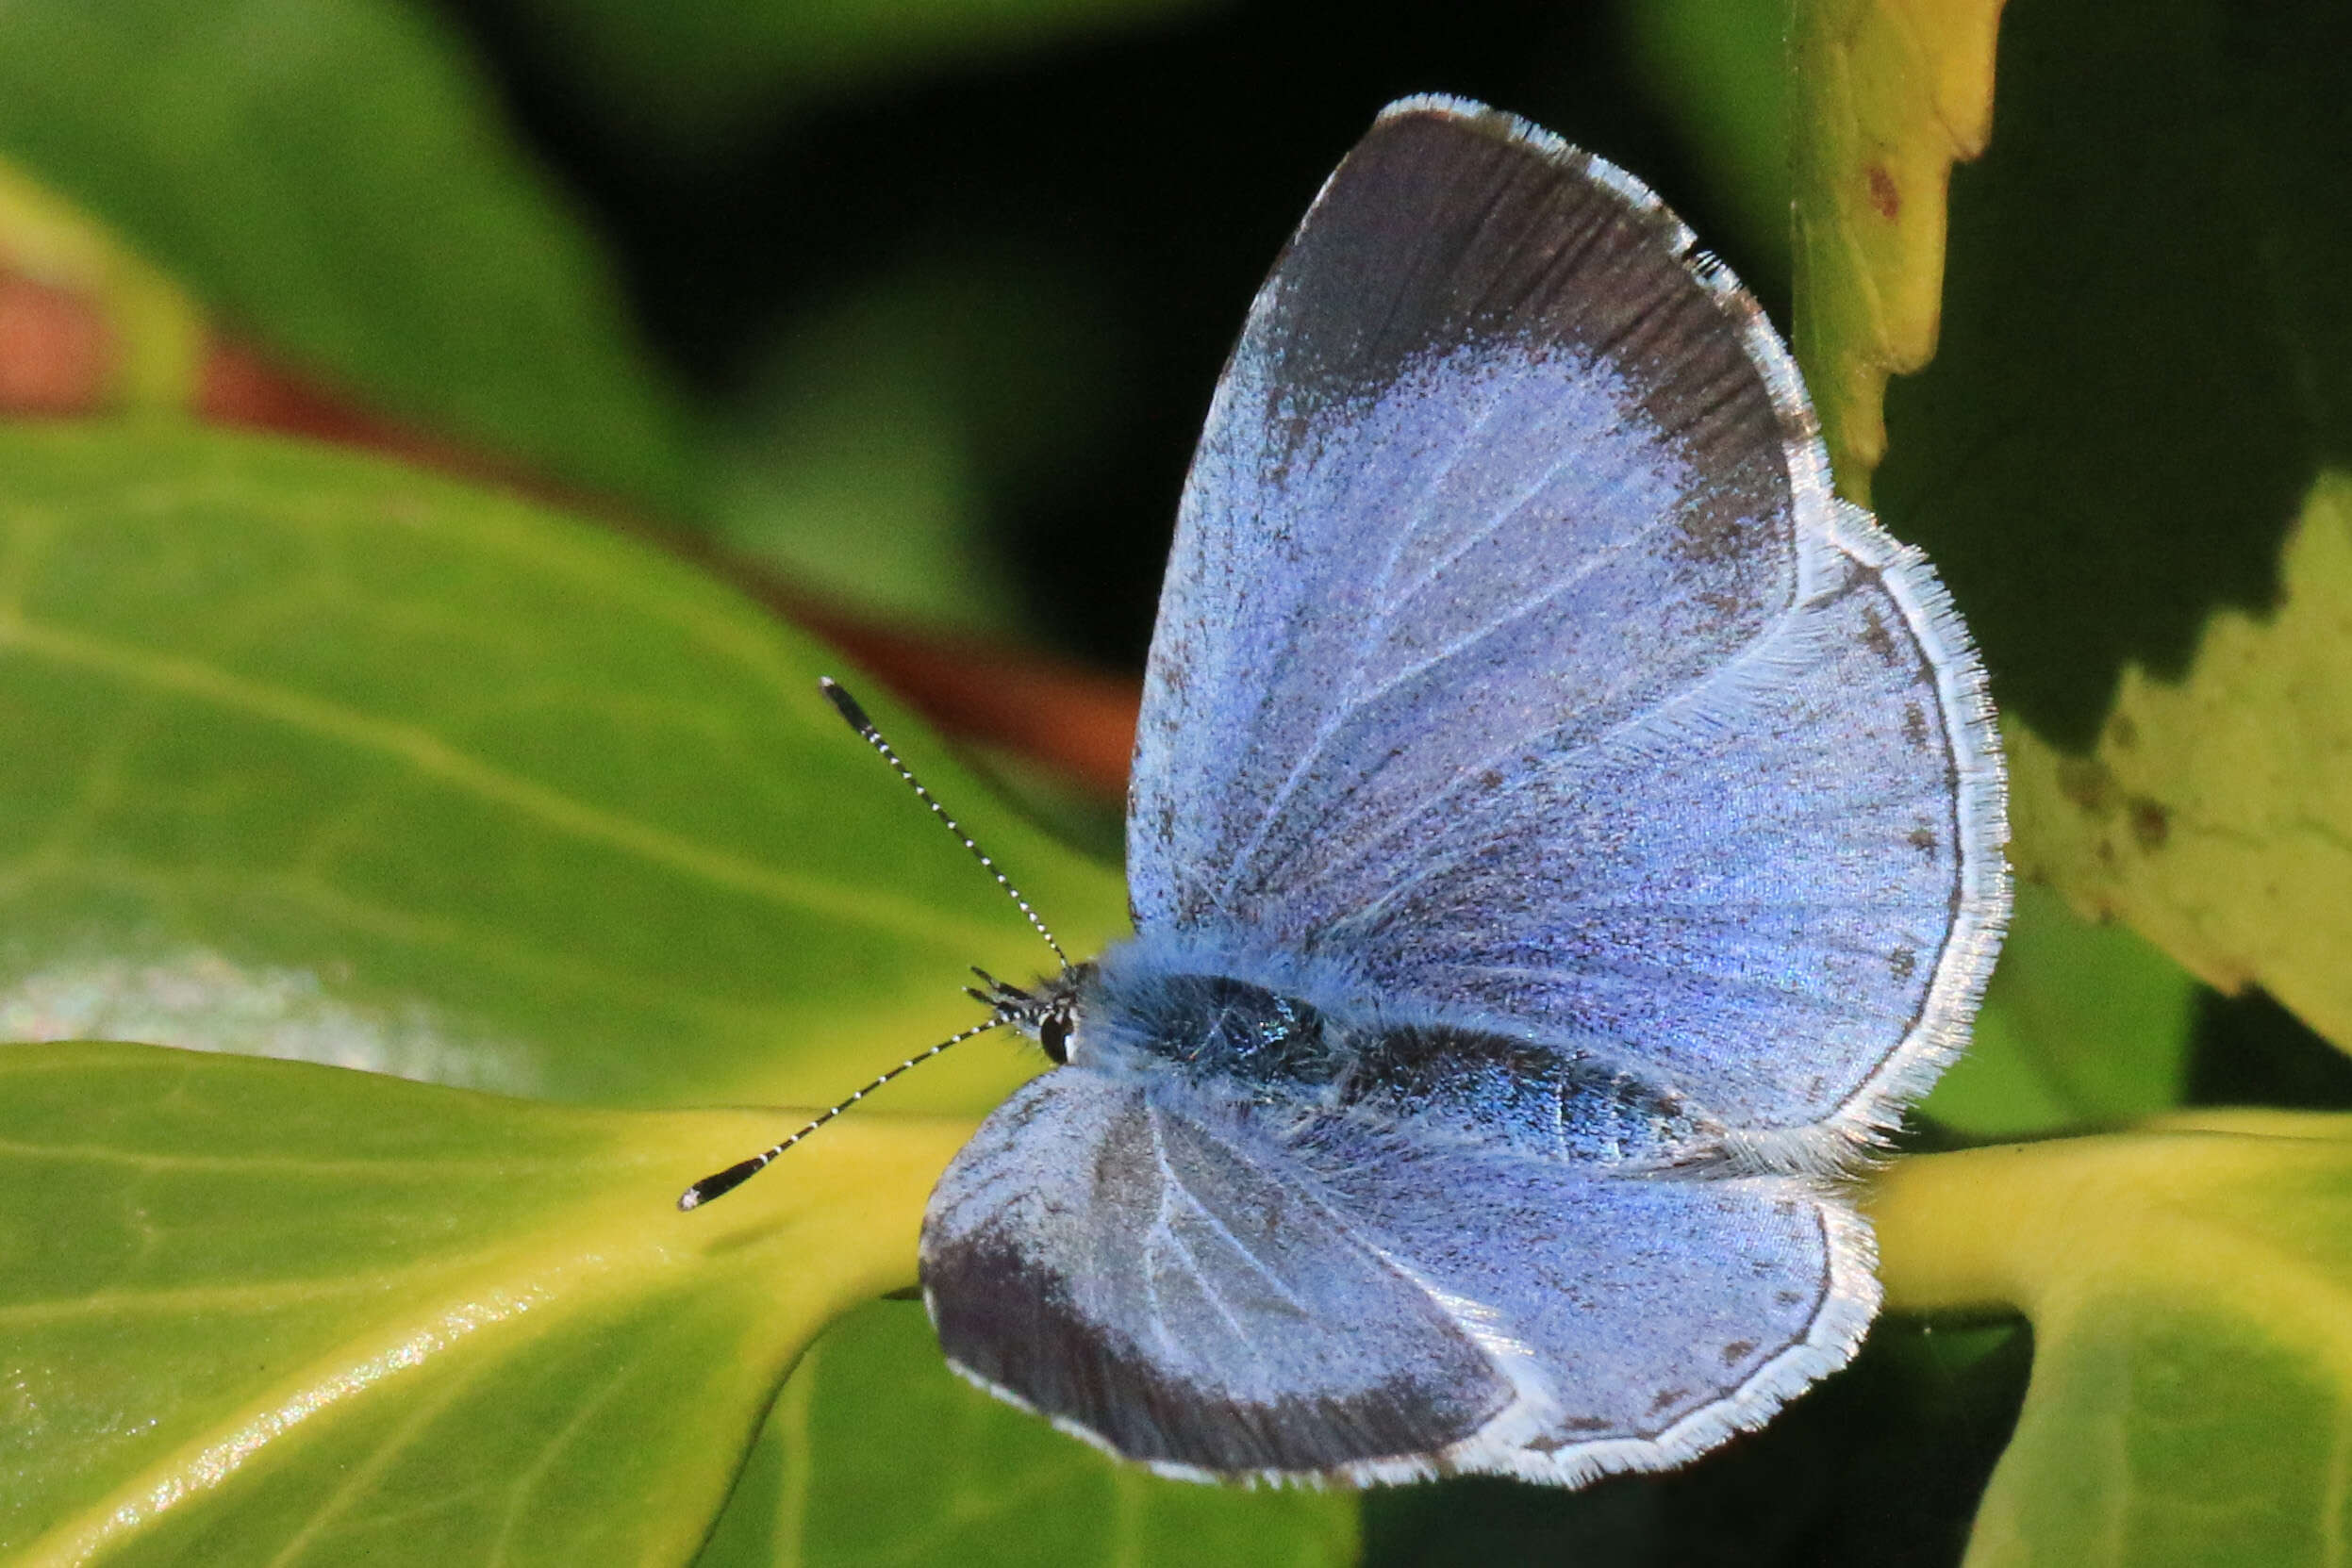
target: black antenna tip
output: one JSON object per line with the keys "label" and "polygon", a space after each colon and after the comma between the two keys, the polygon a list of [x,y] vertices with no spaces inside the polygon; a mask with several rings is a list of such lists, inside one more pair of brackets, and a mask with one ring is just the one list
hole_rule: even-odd
{"label": "black antenna tip", "polygon": [[872,722],[861,704],[843,687],[829,677],[820,677],[819,682],[821,691],[852,727],[863,733],[873,729]]}
{"label": "black antenna tip", "polygon": [[763,1168],[765,1161],[752,1157],[695,1182],[677,1201],[679,1212],[689,1212],[732,1191]]}

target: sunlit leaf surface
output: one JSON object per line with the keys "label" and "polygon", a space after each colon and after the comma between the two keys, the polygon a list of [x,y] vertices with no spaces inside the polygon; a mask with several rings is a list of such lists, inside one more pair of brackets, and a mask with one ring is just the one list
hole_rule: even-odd
{"label": "sunlit leaf surface", "polygon": [[2070,911],[2062,897],[2036,883],[2020,883],[2002,956],[1977,1018],[1968,1053],[1941,1078],[1920,1112],[1946,1128],[1979,1139],[2111,1127],[2176,1106],[2185,1086],[2197,986],[2192,975],[2122,924],[2094,924]]}
{"label": "sunlit leaf surface", "polygon": [[1795,271],[1799,301],[1793,337],[1844,493],[1868,503],[1873,471],[1887,448],[1882,399],[1888,375],[1916,371],[1934,355],[1940,317],[1946,219],[1945,194],[1952,164],[1981,154],[1992,129],[1995,44],[2002,0],[1808,0],[1795,8],[1790,51],[1801,101],[1795,124]]}
{"label": "sunlit leaf surface", "polygon": [[[818,672],[853,673],[686,567],[515,501],[313,449],[208,435],[49,428],[0,435],[0,710],[7,949],[0,966],[0,1028],[14,1040],[102,1034],[325,1063],[609,1107],[827,1101],[973,1016],[958,988],[972,960],[1018,976],[1051,959],[993,886],[815,693]],[[685,1183],[773,1141],[800,1114],[567,1111],[290,1065],[118,1048],[0,1047],[13,1195],[0,1209],[0,1291],[25,1333],[3,1340],[9,1542],[36,1560],[216,1561],[687,1561],[796,1354],[836,1312],[913,1279],[912,1236],[928,1186],[978,1114],[1036,1062],[993,1036],[927,1067],[724,1203],[691,1217],[671,1208]],[[966,1539],[1020,1540],[1053,1516],[1108,1561],[1172,1519],[1261,1543],[1267,1560],[1331,1560],[1351,1538],[1352,1502],[1195,1490],[1175,1502],[1033,1420],[954,1386],[918,1321],[849,1381],[819,1379],[787,1399],[808,1433],[790,1484],[799,1512],[762,1515],[749,1482],[727,1527],[790,1539],[803,1562],[838,1558],[837,1522],[870,1509],[950,1529],[958,1505],[1024,1453],[1021,1512]],[[895,738],[1083,954],[1124,922],[1118,881],[995,807],[970,775],[877,698]],[[905,1428],[943,1397],[962,1402],[908,1467]],[[926,1105],[963,1113],[944,1126],[896,1117]]]}
{"label": "sunlit leaf surface", "polygon": [[2281,602],[2266,616],[2225,611],[2211,621],[2187,677],[2177,685],[2130,667],[2095,751],[2085,758],[2056,751],[2018,725],[2009,730],[2018,866],[2027,874],[2046,879],[2084,908],[2130,922],[2211,983],[2229,991],[2259,983],[2341,1048],[2352,1048],[2352,480],[2331,473],[2313,490],[2281,560]]}
{"label": "sunlit leaf surface", "polygon": [[2340,1564],[2352,1549],[2352,1116],[2243,1112],[2174,1116],[2131,1134],[1992,1148],[1904,1161],[1882,1178],[1875,1204],[1891,1306],[1902,1311],[2021,1306],[2034,1326],[2035,1369],[2015,1435],[1986,1493],[1969,1551],[1971,1568],[2052,1563],[2143,1568],[2192,1563]]}
{"label": "sunlit leaf surface", "polygon": [[[184,434],[51,430],[0,433],[0,701],[11,765],[0,772],[0,903],[11,938],[0,959],[0,1033],[10,1038],[116,1037],[283,1055],[557,1098],[616,1104],[826,1101],[974,1016],[959,989],[970,963],[1020,976],[1052,960],[1000,893],[823,702],[814,682],[839,663],[693,570],[539,509],[390,467],[280,443]],[[1123,923],[1117,877],[1031,831],[877,699],[902,747],[1084,952]],[[1035,1063],[991,1038],[903,1084],[897,1108],[985,1109]]]}
{"label": "sunlit leaf surface", "polygon": [[60,1045],[0,1049],[0,1553],[18,1565],[81,1562],[495,1563],[686,1560],[716,1512],[776,1382],[807,1338],[850,1303],[909,1278],[920,1198],[969,1122],[876,1116],[846,1128],[719,1209],[680,1215],[677,1190],[770,1125],[752,1113],[620,1113],[543,1106],[309,1065],[129,1046]]}

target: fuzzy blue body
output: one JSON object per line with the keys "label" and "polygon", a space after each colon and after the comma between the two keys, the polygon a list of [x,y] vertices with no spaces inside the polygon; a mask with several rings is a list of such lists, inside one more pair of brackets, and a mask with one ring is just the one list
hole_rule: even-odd
{"label": "fuzzy blue body", "polygon": [[1205,1101],[1238,1100],[1277,1117],[1284,1113],[1378,1129],[1410,1125],[1419,1138],[1552,1159],[1655,1169],[1706,1164],[1720,1157],[1719,1127],[1695,1113],[1678,1097],[1590,1054],[1393,1008],[1358,988],[1267,972],[1237,954],[1226,963],[1191,942],[1158,942],[1146,938],[1105,952],[1076,988],[1076,1015],[1083,1022],[1069,1066],[1120,1080],[1176,1082]]}

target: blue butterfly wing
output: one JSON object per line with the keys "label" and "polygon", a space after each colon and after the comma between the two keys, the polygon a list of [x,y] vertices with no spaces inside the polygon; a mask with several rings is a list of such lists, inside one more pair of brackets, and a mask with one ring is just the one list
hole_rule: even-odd
{"label": "blue butterfly wing", "polygon": [[1258,297],[1219,388],[1185,492],[1153,645],[1131,789],[1127,866],[1137,929],[1239,955],[1278,951],[1381,1002],[1546,1041],[1690,1095],[1740,1134],[1829,1127],[1854,1137],[1889,1119],[1955,1052],[2006,911],[2000,769],[1979,667],[1926,564],[1832,496],[1801,383],[1756,305],[1631,177],[1504,115],[1439,99],[1393,107],[1333,176]]}
{"label": "blue butterfly wing", "polygon": [[1394,1479],[1467,1470],[1572,1483],[1607,1471],[1667,1467],[1763,1419],[1813,1378],[1846,1360],[1878,1303],[1866,1229],[1841,1204],[1782,1176],[1696,1181],[1615,1180],[1598,1169],[1334,1117],[1294,1116],[1192,1095],[1166,1081],[1068,1067],[1030,1082],[986,1121],[936,1189],[921,1238],[925,1296],[946,1354],[963,1374],[1110,1450],[1174,1474]]}

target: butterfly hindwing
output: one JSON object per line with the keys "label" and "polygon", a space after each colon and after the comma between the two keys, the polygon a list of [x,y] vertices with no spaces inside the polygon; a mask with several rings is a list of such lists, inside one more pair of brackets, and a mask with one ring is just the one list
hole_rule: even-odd
{"label": "butterfly hindwing", "polygon": [[1696,1182],[1616,1180],[1577,1164],[1393,1135],[1349,1119],[1296,1116],[1166,1093],[1166,1083],[1070,1066],[1029,1083],[985,1123],[934,1195],[922,1238],[925,1293],[948,1359],[968,1376],[1116,1452],[1178,1474],[1390,1479],[1458,1470],[1560,1480],[1675,1463],[1763,1417],[1812,1377],[1844,1360],[1877,1303],[1857,1220],[1785,1178]]}

